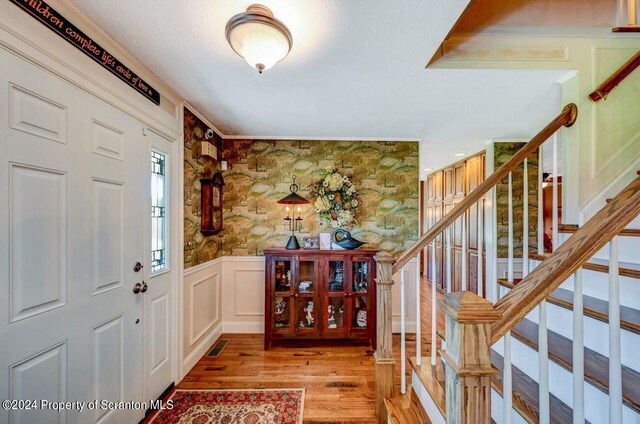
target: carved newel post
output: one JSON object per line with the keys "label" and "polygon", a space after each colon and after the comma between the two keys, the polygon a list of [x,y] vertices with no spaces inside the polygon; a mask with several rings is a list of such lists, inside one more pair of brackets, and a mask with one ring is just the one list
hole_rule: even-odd
{"label": "carved newel post", "polygon": [[395,260],[394,256],[387,252],[378,252],[374,258],[377,264],[377,276],[376,280],[377,288],[377,349],[375,353],[375,378],[377,419],[379,424],[387,424],[388,420],[384,399],[393,396],[394,386],[394,369],[395,363],[393,357],[392,342],[392,288],[393,284],[392,275],[392,265]]}
{"label": "carved newel post", "polygon": [[491,364],[491,325],[500,318],[501,313],[495,310],[491,302],[469,291],[444,294],[444,299],[440,304],[446,315],[446,351],[441,352],[446,362],[446,418],[448,424],[491,424],[491,376],[498,372]]}

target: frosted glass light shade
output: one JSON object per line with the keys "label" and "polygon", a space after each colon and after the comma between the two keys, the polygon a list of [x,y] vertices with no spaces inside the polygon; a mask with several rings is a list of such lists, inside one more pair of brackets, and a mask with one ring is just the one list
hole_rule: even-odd
{"label": "frosted glass light shade", "polygon": [[288,55],[292,45],[292,37],[284,24],[273,17],[272,12],[266,7],[259,5],[250,5],[246,12],[236,15],[229,20],[226,27],[226,37],[233,50],[244,59],[251,67],[255,68],[260,72],[270,68]]}

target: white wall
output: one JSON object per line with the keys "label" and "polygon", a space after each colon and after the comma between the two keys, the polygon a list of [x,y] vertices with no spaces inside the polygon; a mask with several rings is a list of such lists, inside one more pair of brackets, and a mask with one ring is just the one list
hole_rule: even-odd
{"label": "white wall", "polygon": [[557,82],[561,88],[563,104],[577,103],[579,111],[578,119],[574,127],[562,129],[563,153],[563,222],[580,224],[588,219],[605,204],[605,199],[616,194],[635,177],[635,172],[640,166],[640,122],[637,118],[640,108],[640,73],[634,72],[610,94],[607,100],[593,103],[587,95],[640,49],[640,39],[613,33],[609,30],[565,29],[552,36],[549,31],[540,33],[524,28],[487,27],[477,34],[455,34],[444,42],[443,57],[431,67],[444,68],[488,69],[565,69],[568,73]]}

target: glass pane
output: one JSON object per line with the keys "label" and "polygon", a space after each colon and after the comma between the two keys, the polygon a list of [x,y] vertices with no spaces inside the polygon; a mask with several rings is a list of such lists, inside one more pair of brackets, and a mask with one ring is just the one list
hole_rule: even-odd
{"label": "glass pane", "polygon": [[289,292],[291,288],[291,261],[276,261],[275,266],[275,288],[276,292],[282,292],[286,291]]}
{"label": "glass pane", "polygon": [[276,328],[290,328],[290,303],[291,299],[288,297],[275,297],[273,310],[274,312],[274,324]]}
{"label": "glass pane", "polygon": [[315,261],[300,261],[299,278],[298,291],[302,293],[310,293],[314,292],[316,279],[315,270]]}
{"label": "glass pane", "polygon": [[315,328],[315,308],[314,303],[312,298],[304,298],[300,297],[298,301],[298,326],[300,329],[311,328]]}
{"label": "glass pane", "polygon": [[361,296],[357,296],[354,298],[352,324],[352,328],[366,328],[368,324],[367,315],[367,297]]}
{"label": "glass pane", "polygon": [[353,292],[366,293],[368,286],[368,262],[364,261],[357,261],[353,263]]}
{"label": "glass pane", "polygon": [[165,188],[166,186],[166,156],[153,150],[151,153],[151,271],[155,272],[163,270],[167,268],[166,253],[166,236],[167,232]]}
{"label": "glass pane", "polygon": [[327,327],[330,329],[338,329],[344,327],[344,298],[340,297],[331,297],[327,299],[329,300],[327,320]]}
{"label": "glass pane", "polygon": [[340,292],[344,291],[344,262],[340,261],[329,261],[329,273],[328,288],[330,292]]}

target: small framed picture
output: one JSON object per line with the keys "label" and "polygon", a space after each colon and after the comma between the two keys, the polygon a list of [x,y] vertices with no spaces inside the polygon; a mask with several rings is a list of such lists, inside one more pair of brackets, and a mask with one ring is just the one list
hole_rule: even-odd
{"label": "small framed picture", "polygon": [[319,249],[319,241],[318,237],[307,236],[302,238],[302,245],[303,249]]}
{"label": "small framed picture", "polygon": [[331,240],[332,236],[331,233],[320,233],[320,249],[326,250],[330,250],[332,248],[331,246],[332,242]]}

